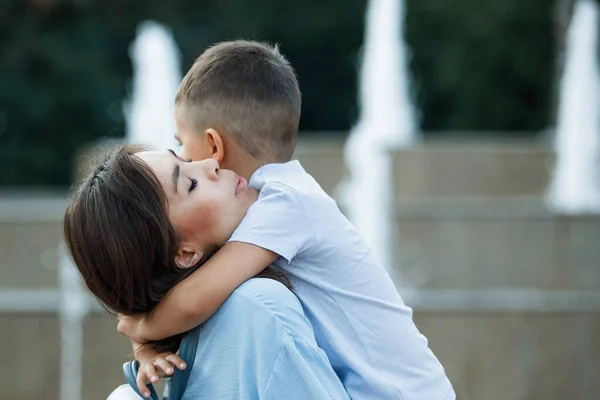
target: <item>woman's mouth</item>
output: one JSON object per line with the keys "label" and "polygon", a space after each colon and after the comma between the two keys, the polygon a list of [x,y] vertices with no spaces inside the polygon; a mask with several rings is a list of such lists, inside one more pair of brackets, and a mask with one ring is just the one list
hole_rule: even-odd
{"label": "woman's mouth", "polygon": [[247,188],[247,181],[244,177],[238,176],[238,180],[235,193],[237,195],[243,191]]}

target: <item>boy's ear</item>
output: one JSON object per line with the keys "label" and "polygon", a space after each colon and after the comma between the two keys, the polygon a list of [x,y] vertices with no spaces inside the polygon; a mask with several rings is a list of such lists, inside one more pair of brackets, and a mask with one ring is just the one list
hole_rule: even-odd
{"label": "boy's ear", "polygon": [[215,159],[217,162],[221,163],[224,158],[225,152],[224,143],[222,138],[219,132],[214,129],[208,128],[205,133],[207,142],[210,147],[211,157]]}
{"label": "boy's ear", "polygon": [[176,255],[176,262],[179,267],[184,268],[190,268],[196,265],[200,260],[203,254],[193,247],[185,244],[181,246]]}

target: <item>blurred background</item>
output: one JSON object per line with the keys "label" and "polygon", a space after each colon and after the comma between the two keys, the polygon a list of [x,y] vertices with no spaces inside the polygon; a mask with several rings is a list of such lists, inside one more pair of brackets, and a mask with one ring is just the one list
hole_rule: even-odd
{"label": "blurred background", "polygon": [[70,400],[105,398],[122,380],[121,364],[130,358],[130,344],[116,332],[116,321],[87,296],[62,249],[62,218],[71,185],[86,172],[87,156],[100,142],[108,146],[125,139],[165,144],[173,134],[172,97],[182,76],[208,44],[227,39],[245,38],[277,42],[296,70],[304,98],[297,157],[363,233],[385,263],[406,303],[415,309],[415,321],[446,370],[460,399],[596,399],[600,390],[600,82],[598,63],[598,3],[594,0],[345,0],[253,0],[170,0],[0,0],[0,354],[0,399],[26,400],[35,398]]}

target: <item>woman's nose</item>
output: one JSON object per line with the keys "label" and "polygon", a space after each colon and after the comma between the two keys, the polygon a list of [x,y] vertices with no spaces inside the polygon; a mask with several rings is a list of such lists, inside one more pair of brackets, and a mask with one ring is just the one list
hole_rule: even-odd
{"label": "woman's nose", "polygon": [[218,162],[214,159],[211,158],[206,160],[207,161],[206,165],[208,178],[214,181],[218,180],[218,172],[220,167]]}

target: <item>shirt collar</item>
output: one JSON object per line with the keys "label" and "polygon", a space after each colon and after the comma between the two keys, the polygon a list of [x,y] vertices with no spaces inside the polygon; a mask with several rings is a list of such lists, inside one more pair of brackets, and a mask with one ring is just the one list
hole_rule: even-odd
{"label": "shirt collar", "polygon": [[260,178],[260,177],[277,171],[278,174],[285,174],[289,172],[300,171],[304,171],[298,160],[292,160],[285,163],[271,163],[265,164],[255,171],[250,178],[249,185],[252,186],[255,180]]}

